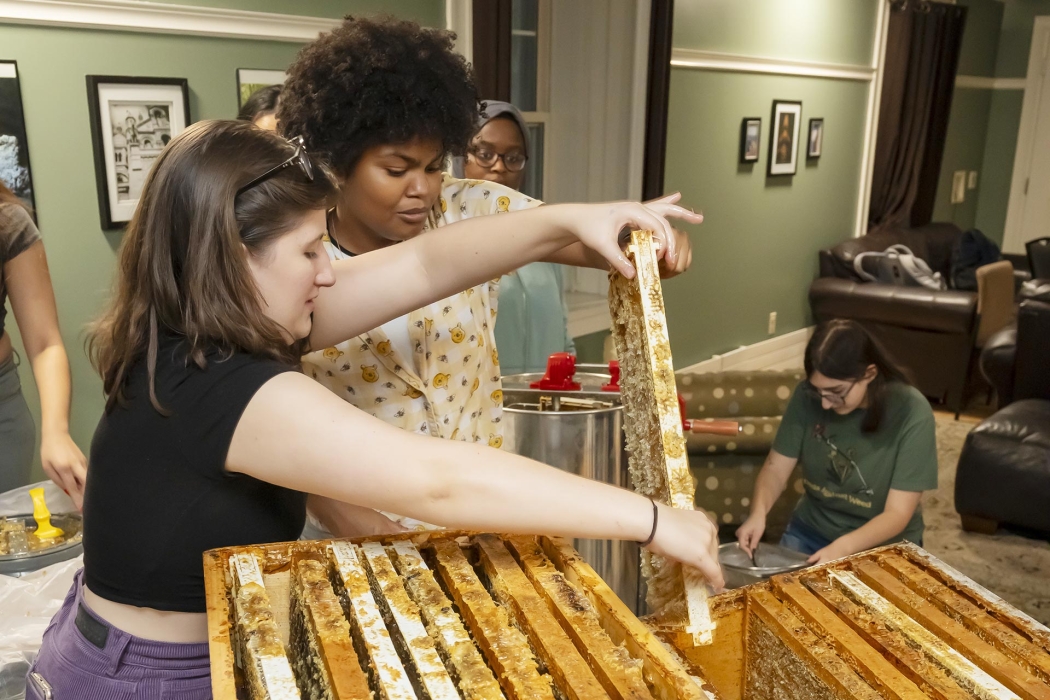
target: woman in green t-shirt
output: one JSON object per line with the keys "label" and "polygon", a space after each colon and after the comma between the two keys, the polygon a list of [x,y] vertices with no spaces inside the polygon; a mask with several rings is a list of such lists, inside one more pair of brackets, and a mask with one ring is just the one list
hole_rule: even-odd
{"label": "woman in green t-shirt", "polygon": [[796,465],[801,463],[804,491],[780,544],[810,556],[809,563],[822,563],[893,541],[906,540],[921,544],[924,527],[920,507],[921,492],[937,487],[937,460],[934,417],[928,402],[890,361],[869,334],[854,321],[838,320],[818,326],[805,351],[806,379],[794,391],[768,457],[756,481],[750,516],[736,532],[741,548],[750,553],[764,534],[767,513],[784,489]]}

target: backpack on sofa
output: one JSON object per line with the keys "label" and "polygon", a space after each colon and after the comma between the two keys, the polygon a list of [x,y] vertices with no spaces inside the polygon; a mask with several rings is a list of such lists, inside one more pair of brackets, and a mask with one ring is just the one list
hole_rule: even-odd
{"label": "backpack on sofa", "polygon": [[[854,270],[862,280],[900,286],[912,286],[923,287],[934,290],[945,290],[947,286],[940,273],[934,273],[926,262],[914,255],[909,247],[900,244],[891,246],[882,252],[866,252],[856,255],[854,259]],[[868,264],[875,269],[875,275],[865,270],[863,264],[865,260],[872,261]]]}

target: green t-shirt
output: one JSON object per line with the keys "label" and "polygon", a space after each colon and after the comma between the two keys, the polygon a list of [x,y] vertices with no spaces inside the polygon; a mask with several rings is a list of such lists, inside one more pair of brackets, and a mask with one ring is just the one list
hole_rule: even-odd
{"label": "green t-shirt", "polygon": [[[846,415],[823,410],[819,401],[806,392],[802,383],[794,390],[772,448],[784,456],[798,459],[802,470],[804,492],[794,512],[802,521],[832,541],[862,526],[883,511],[889,490],[924,491],[937,487],[937,459],[934,416],[927,400],[913,387],[895,382],[887,386],[882,423],[876,432],[866,434],[860,429],[866,410],[858,409]],[[919,543],[924,529],[921,508],[917,508],[906,528],[894,541],[905,539]],[[865,481],[870,490],[866,494]]]}

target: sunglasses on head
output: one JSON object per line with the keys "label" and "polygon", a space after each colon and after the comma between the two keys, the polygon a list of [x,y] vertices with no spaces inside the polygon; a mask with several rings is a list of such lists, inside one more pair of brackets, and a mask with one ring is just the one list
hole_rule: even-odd
{"label": "sunglasses on head", "polygon": [[294,165],[298,166],[308,181],[312,183],[315,178],[315,168],[305,148],[303,137],[299,136],[287,140],[296,149],[289,158],[265,172],[237,190],[235,197],[275,176],[289,167]]}

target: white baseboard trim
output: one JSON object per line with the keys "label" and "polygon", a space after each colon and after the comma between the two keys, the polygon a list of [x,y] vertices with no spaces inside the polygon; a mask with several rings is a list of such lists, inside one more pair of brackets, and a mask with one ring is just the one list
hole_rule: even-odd
{"label": "white baseboard trim", "polygon": [[140,32],[175,34],[306,43],[316,38],[321,32],[330,30],[340,24],[340,19],[150,2],[135,0],[0,0],[0,23],[9,23]]}
{"label": "white baseboard trim", "polygon": [[811,326],[731,351],[678,370],[679,373],[703,373],[727,371],[747,371],[801,369],[803,365],[805,347],[815,329]]}
{"label": "white baseboard trim", "polygon": [[957,75],[955,82],[955,88],[982,89],[1005,90],[1024,90],[1026,87],[1027,78],[1004,78],[966,75]]}

